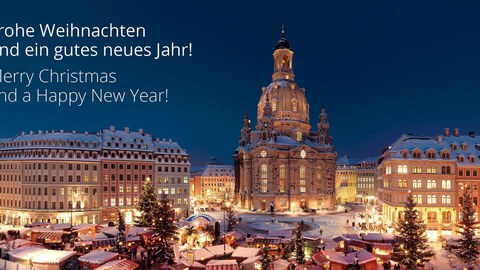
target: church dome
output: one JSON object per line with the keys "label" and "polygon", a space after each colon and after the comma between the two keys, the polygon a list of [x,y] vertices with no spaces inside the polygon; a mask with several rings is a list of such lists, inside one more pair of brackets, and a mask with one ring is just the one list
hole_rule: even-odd
{"label": "church dome", "polygon": [[280,134],[289,134],[292,129],[309,129],[309,106],[305,94],[305,89],[299,88],[295,82],[288,80],[279,80],[273,82],[268,86],[262,89],[263,92],[259,101],[257,111],[258,113],[257,118],[258,120],[262,119],[267,100],[267,96],[271,108],[276,131]]}

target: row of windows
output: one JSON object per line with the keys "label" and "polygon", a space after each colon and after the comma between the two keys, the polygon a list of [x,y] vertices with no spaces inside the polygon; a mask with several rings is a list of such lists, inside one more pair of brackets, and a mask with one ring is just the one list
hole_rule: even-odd
{"label": "row of windows", "polygon": [[[36,201],[38,202],[32,201],[25,201],[24,204],[24,208],[29,209],[51,209],[53,210],[57,209],[57,202],[51,202],[49,205],[49,201]],[[75,201],[75,203],[71,201],[68,201],[67,205],[67,209],[89,209],[89,205],[88,201],[84,200],[86,201]],[[61,209],[65,209],[64,206],[64,202],[59,202],[58,205],[58,209],[63,210]],[[96,208],[98,207],[98,203],[96,200],[92,201],[92,208]]]}
{"label": "row of windows", "polygon": [[[182,181],[182,177],[170,177],[166,176],[162,177],[163,176],[158,176],[157,179],[157,183],[160,184],[189,184],[189,178],[186,176],[183,177],[183,179]],[[203,182],[202,185],[204,184]]]}
{"label": "row of windows", "polygon": [[168,194],[172,195],[179,194],[188,194],[188,189],[186,188],[157,188],[157,192],[159,195],[164,194]]}
{"label": "row of windows", "polygon": [[[25,183],[26,182],[43,182],[49,182],[49,180],[53,183],[57,182],[57,176],[50,176],[44,175],[42,178],[42,175],[31,175],[27,176],[24,176]],[[80,175],[76,175],[75,178],[75,182],[79,183],[82,182],[82,176]],[[74,176],[72,175],[68,175],[67,178],[68,182],[70,183],[74,182]],[[66,181],[64,176],[58,176],[58,182],[62,183]],[[84,175],[83,177],[83,181],[85,182],[89,182],[90,181],[90,177],[88,175]],[[96,175],[92,176],[92,182],[97,182],[98,180],[97,176]]]}
{"label": "row of windows", "polygon": [[[57,164],[53,163],[26,163],[28,164],[24,164],[24,170],[49,170],[49,167],[52,171],[57,170]],[[82,170],[82,166],[84,171],[89,171],[91,167],[94,172],[98,170],[98,166],[96,165],[92,165],[90,168],[89,164],[67,164],[67,166],[66,166],[68,170],[74,170],[74,168],[78,171]],[[64,170],[65,167],[64,164],[58,164],[59,171],[60,170]]]}
{"label": "row of windows", "polygon": [[[24,195],[41,195],[48,196],[49,192],[49,188],[45,187],[46,188],[37,187],[39,188],[24,188]],[[74,196],[77,196],[77,194],[86,195],[90,194],[89,193],[89,189],[90,188],[86,187],[85,188],[74,190]],[[64,197],[65,193],[65,188],[59,188],[59,195]],[[51,193],[52,197],[57,195],[57,191],[56,187],[51,189]],[[99,193],[98,192],[97,188],[92,188],[92,195],[96,195]],[[72,194],[72,190],[68,188],[68,193],[70,197]]]}
{"label": "row of windows", "polygon": [[[126,186],[126,192],[128,196],[130,195],[132,188],[132,186]],[[115,186],[111,186],[110,189],[111,193],[116,193],[116,188]],[[138,193],[139,188],[137,187],[139,186],[133,186],[133,189],[134,193]],[[124,191],[124,186],[119,186],[119,193],[123,193]],[[103,187],[104,193],[109,193],[108,192],[108,190],[109,190],[107,186],[105,186]],[[105,195],[107,194],[103,194]]]}
{"label": "row of windows", "polygon": [[26,146],[32,145],[33,146],[38,146],[42,145],[49,146],[65,146],[90,147],[94,147],[94,148],[98,146],[98,142],[94,141],[93,142],[89,141],[82,141],[66,140],[62,140],[56,139],[58,140],[33,140],[23,141],[7,142],[3,145],[11,147]]}
{"label": "row of windows", "polygon": [[98,159],[98,152],[80,151],[76,151],[54,150],[46,149],[42,150],[38,150],[20,150],[4,151],[0,151],[0,158],[63,158],[67,157],[71,159],[75,158],[80,159]]}
{"label": "row of windows", "polygon": [[[437,188],[437,181],[435,180],[426,180],[426,188],[431,189],[433,189]],[[402,188],[409,188],[408,181],[403,179],[399,179],[397,182],[397,187]],[[451,189],[452,187],[451,180],[442,180],[441,183],[441,188],[444,189]],[[422,188],[422,184],[424,180],[417,179],[413,179],[415,180],[412,180],[412,187],[415,188]]]}
{"label": "row of windows", "polygon": [[[428,151],[425,156],[429,159],[434,159],[437,157],[437,153],[435,151],[431,150],[432,151]],[[412,151],[411,156],[413,158],[418,159],[422,158],[422,154],[421,151]],[[450,152],[446,151],[442,151],[439,155],[442,159],[449,159],[450,157]],[[401,152],[403,158],[408,158],[409,151],[405,150]]]}
{"label": "row of windows", "polygon": [[21,179],[20,175],[13,175],[9,174],[7,175],[0,175],[0,181],[20,181]]}
{"label": "row of windows", "polygon": [[[436,204],[437,202],[437,196],[435,195],[427,195],[427,204]],[[449,195],[442,195],[441,198],[441,203],[444,204],[451,204],[451,196]],[[417,204],[423,204],[423,199],[422,195],[413,195],[414,202]]]}
{"label": "row of windows", "polygon": [[[113,181],[117,181],[117,175],[115,174],[111,174],[109,179],[109,175],[107,174],[105,174],[103,175],[104,185],[108,185],[105,183],[110,179],[113,183]],[[132,180],[132,174],[118,174],[118,180],[120,181],[124,181],[125,178],[127,182]],[[148,178],[152,179],[152,175],[146,176],[148,175],[142,174],[141,176],[141,180],[144,181]],[[139,175],[137,174],[133,174],[133,178],[135,182],[138,182],[139,178]]]}
{"label": "row of windows", "polygon": [[[428,174],[436,174],[437,172],[437,166],[431,165],[427,165],[425,168],[425,172]],[[414,174],[419,174],[423,173],[423,167],[419,165],[413,165],[411,168],[411,173]],[[400,174],[407,174],[409,173],[407,165],[398,165],[397,169],[397,173]],[[450,174],[451,172],[451,167],[449,166],[441,166],[441,174]],[[385,169],[385,174],[392,174],[392,167],[390,166],[386,166]]]}

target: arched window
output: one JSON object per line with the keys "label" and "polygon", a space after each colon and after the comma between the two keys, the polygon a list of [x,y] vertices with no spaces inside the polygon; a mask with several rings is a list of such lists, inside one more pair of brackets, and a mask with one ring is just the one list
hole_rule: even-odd
{"label": "arched window", "polygon": [[261,192],[266,193],[268,190],[268,168],[266,164],[262,164],[264,165],[261,165]]}
{"label": "arched window", "polygon": [[432,189],[436,188],[436,180],[427,180],[427,187],[428,189]]}
{"label": "arched window", "polygon": [[286,174],[285,165],[280,165],[279,174],[280,178],[279,185],[279,191],[281,192],[285,192],[285,178]]}
{"label": "arched window", "polygon": [[298,110],[298,103],[296,99],[293,99],[292,102],[292,110],[293,112],[297,112]]}
{"label": "arched window", "polygon": [[299,172],[300,180],[300,192],[306,192],[306,181],[305,177],[306,173],[305,172],[305,168],[304,166],[300,166]]}
{"label": "arched window", "polygon": [[449,180],[442,180],[442,188],[445,189],[451,189],[451,181]]}
{"label": "arched window", "polygon": [[273,101],[272,102],[272,110],[274,113],[277,109],[277,102]]}

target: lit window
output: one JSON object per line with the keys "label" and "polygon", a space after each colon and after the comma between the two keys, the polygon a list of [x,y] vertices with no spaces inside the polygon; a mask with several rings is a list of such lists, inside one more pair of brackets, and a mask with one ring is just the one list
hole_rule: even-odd
{"label": "lit window", "polygon": [[413,188],[422,188],[422,180],[413,180]]}
{"label": "lit window", "polygon": [[298,105],[296,100],[293,100],[292,103],[293,112],[297,112],[298,110]]}
{"label": "lit window", "polygon": [[427,174],[435,174],[436,172],[436,166],[429,166],[431,165],[427,166]]}
{"label": "lit window", "polygon": [[398,187],[401,188],[407,188],[408,186],[407,180],[398,180]]}
{"label": "lit window", "polygon": [[407,166],[405,165],[398,165],[398,173],[401,174],[406,174],[407,172]]}
{"label": "lit window", "polygon": [[451,189],[451,181],[449,180],[442,180],[442,189]]}
{"label": "lit window", "polygon": [[305,168],[304,166],[300,166],[300,192],[306,192],[306,185],[305,174],[306,176],[305,172]]}
{"label": "lit window", "polygon": [[280,192],[285,192],[285,176],[286,174],[285,165],[280,165],[279,176],[280,176],[279,187]]}
{"label": "lit window", "polygon": [[302,133],[301,132],[297,132],[296,135],[296,140],[298,141],[302,141]]}
{"label": "lit window", "polygon": [[110,206],[116,206],[116,199],[115,198],[111,198],[111,201]]}
{"label": "lit window", "polygon": [[430,204],[436,204],[436,195],[428,195],[427,198],[427,203]]}
{"label": "lit window", "polygon": [[261,192],[266,193],[268,190],[268,168],[266,164],[263,164],[261,167]]}
{"label": "lit window", "polygon": [[435,189],[436,187],[436,180],[427,180],[427,188],[430,189]]}
{"label": "lit window", "polygon": [[385,173],[387,174],[391,174],[392,173],[392,169],[391,166],[386,166]]}
{"label": "lit window", "polygon": [[449,204],[451,203],[451,199],[450,195],[442,195],[442,204]]}
{"label": "lit window", "polygon": [[422,167],[420,166],[413,166],[412,169],[412,173],[417,174],[423,173],[422,172]]}

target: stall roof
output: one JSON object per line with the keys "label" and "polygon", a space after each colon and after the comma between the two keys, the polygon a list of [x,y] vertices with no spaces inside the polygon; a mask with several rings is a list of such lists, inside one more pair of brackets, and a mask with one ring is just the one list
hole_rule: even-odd
{"label": "stall roof", "polygon": [[361,250],[347,254],[346,258],[348,256],[353,263],[355,260],[355,258],[358,254],[358,258],[359,264],[363,264],[368,262],[376,260],[376,257],[371,253],[363,249],[361,249]]}
{"label": "stall roof", "polygon": [[9,255],[15,259],[24,260],[29,260],[33,258],[33,257],[46,251],[46,249],[42,246],[23,246],[9,251]]}
{"label": "stall roof", "polygon": [[63,230],[70,229],[72,228],[72,224],[70,223],[59,223],[57,224],[51,224],[50,227],[52,230]]}
{"label": "stall roof", "polygon": [[391,244],[389,243],[374,243],[373,245],[373,249],[376,249],[377,248],[381,250],[393,251],[393,248]]}
{"label": "stall roof", "polygon": [[234,249],[230,246],[227,244],[225,245],[221,244],[223,245],[219,245],[207,247],[206,248],[209,252],[216,256],[223,255],[224,253],[228,254],[232,254],[234,251]]}
{"label": "stall roof", "polygon": [[[202,261],[210,259],[214,257],[214,255],[204,248],[200,248],[193,251],[194,253],[194,259],[198,261]],[[185,252],[183,252],[182,255],[183,256],[186,258],[187,258],[188,254]]]}
{"label": "stall roof", "polygon": [[46,250],[46,251],[33,257],[32,260],[33,263],[46,264],[57,264],[66,260],[76,255],[76,251],[66,251],[50,250]]}
{"label": "stall roof", "polygon": [[254,257],[249,257],[245,260],[240,263],[242,265],[257,262],[255,261],[261,260],[259,259],[263,256],[252,256]]}
{"label": "stall roof", "polygon": [[[51,231],[47,232],[44,232],[40,233],[37,237],[37,239],[44,239],[45,243],[61,243],[62,241],[62,236],[66,233],[63,231]],[[69,232],[68,234],[70,234]]]}
{"label": "stall roof", "polygon": [[253,248],[241,247],[237,247],[234,252],[233,251],[232,257],[243,258],[248,258],[253,257],[259,254],[260,252],[260,248]]}
{"label": "stall roof", "polygon": [[139,266],[138,264],[132,261],[125,259],[121,259],[123,260],[119,260],[111,261],[95,269],[98,270],[133,270],[138,268]]}
{"label": "stall roof", "polygon": [[111,252],[100,250],[95,250],[80,257],[79,256],[79,261],[91,263],[96,264],[103,264],[115,258],[116,257],[118,257],[118,253]]}

